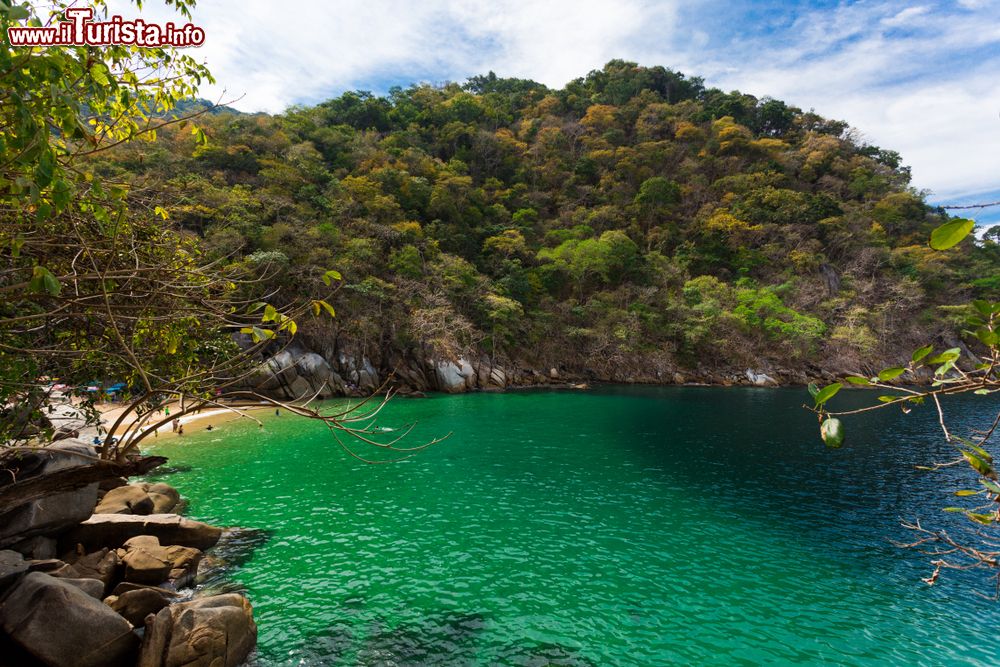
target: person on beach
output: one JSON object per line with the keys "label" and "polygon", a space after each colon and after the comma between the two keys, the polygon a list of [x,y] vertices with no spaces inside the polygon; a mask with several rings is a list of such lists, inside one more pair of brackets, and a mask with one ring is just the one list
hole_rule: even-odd
{"label": "person on beach", "polygon": [[183,436],[184,432],[183,425],[179,425],[177,429],[177,432],[178,436]]}
{"label": "person on beach", "polygon": [[208,431],[212,431],[214,427],[210,424],[206,427],[207,432]]}
{"label": "person on beach", "polygon": [[172,422],[172,428],[173,432],[178,432],[179,426],[180,426],[179,419],[180,418],[175,418]]}

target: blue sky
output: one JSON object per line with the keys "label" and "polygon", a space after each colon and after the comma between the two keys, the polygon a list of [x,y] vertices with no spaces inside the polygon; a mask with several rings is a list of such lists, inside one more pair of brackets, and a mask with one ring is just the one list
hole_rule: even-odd
{"label": "blue sky", "polygon": [[[960,0],[953,2],[812,2],[671,0],[327,0],[203,0],[194,11],[194,22],[206,30],[207,42],[196,54],[211,67],[220,84],[202,91],[206,97],[228,101],[241,110],[277,112],[292,104],[317,102],[353,88],[383,93],[392,85],[462,80],[492,70],[499,75],[531,78],[556,88],[615,57],[668,67],[705,78],[708,85],[775,97],[825,116],[848,121],[866,141],[899,151],[913,170],[915,187],[931,191],[931,202],[960,204],[1000,200],[1000,1]],[[143,15],[158,20],[173,18],[167,10],[148,0]],[[999,207],[969,214],[984,223],[1000,221]],[[124,0],[113,0],[112,6],[125,15],[137,14]]]}

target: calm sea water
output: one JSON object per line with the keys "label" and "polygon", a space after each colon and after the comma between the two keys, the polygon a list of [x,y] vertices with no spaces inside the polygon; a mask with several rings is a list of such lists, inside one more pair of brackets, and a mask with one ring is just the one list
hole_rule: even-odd
{"label": "calm sea water", "polygon": [[[245,586],[259,623],[261,665],[652,665],[681,664],[992,665],[1000,661],[1000,605],[974,595],[989,588],[984,578],[949,575],[935,588],[919,582],[931,571],[926,558],[889,542],[908,537],[898,518],[922,518],[928,525],[961,525],[961,518],[939,512],[956,501],[945,491],[961,488],[964,470],[929,475],[912,467],[951,457],[931,409],[860,416],[848,420],[848,442],[841,451],[823,448],[802,389],[600,387],[589,391],[476,394],[393,401],[378,422],[393,429],[418,420],[410,444],[452,431],[450,439],[401,464],[370,466],[347,457],[323,426],[287,415],[267,418],[264,430],[247,421],[156,445],[181,470],[159,478],[176,485],[189,500],[189,515],[217,524],[262,529],[251,555],[233,560],[229,578]],[[972,399],[945,404],[955,428],[969,427],[986,401]],[[854,391],[838,399],[841,407],[873,398]]]}

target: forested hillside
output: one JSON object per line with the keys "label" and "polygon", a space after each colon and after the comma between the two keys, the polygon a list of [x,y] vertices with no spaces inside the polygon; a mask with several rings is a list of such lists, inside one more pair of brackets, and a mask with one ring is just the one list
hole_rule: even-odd
{"label": "forested hillside", "polygon": [[206,252],[228,261],[271,264],[277,274],[261,291],[278,289],[273,301],[328,291],[321,278],[326,269],[338,268],[345,280],[333,303],[338,317],[301,323],[300,334],[307,345],[331,361],[368,359],[379,376],[415,360],[482,359],[507,369],[558,369],[560,376],[632,381],[723,380],[750,367],[786,380],[803,380],[820,362],[829,371],[889,362],[924,342],[961,336],[959,304],[973,297],[1000,299],[1000,245],[990,240],[936,253],[927,246],[928,233],[945,218],[909,186],[909,173],[896,152],[865,144],[848,125],[773,100],[719,91],[671,70],[616,61],[557,91],[527,80],[481,76],[460,84],[393,89],[386,98],[356,92],[276,116],[218,112],[162,129],[154,141],[126,144],[100,158],[103,175],[129,183],[134,210],[158,211],[202,239]]}

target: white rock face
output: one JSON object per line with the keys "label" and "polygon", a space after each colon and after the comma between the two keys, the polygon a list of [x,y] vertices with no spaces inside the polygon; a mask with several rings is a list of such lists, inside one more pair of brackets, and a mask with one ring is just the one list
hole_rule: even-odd
{"label": "white rock face", "polygon": [[440,390],[450,393],[459,393],[476,387],[476,373],[472,365],[467,359],[461,357],[456,361],[440,361],[436,363],[436,373]]}
{"label": "white rock face", "polygon": [[774,386],[778,384],[775,379],[762,372],[761,373],[757,373],[748,368],[745,372],[749,381],[756,386],[766,386],[770,385]]}

